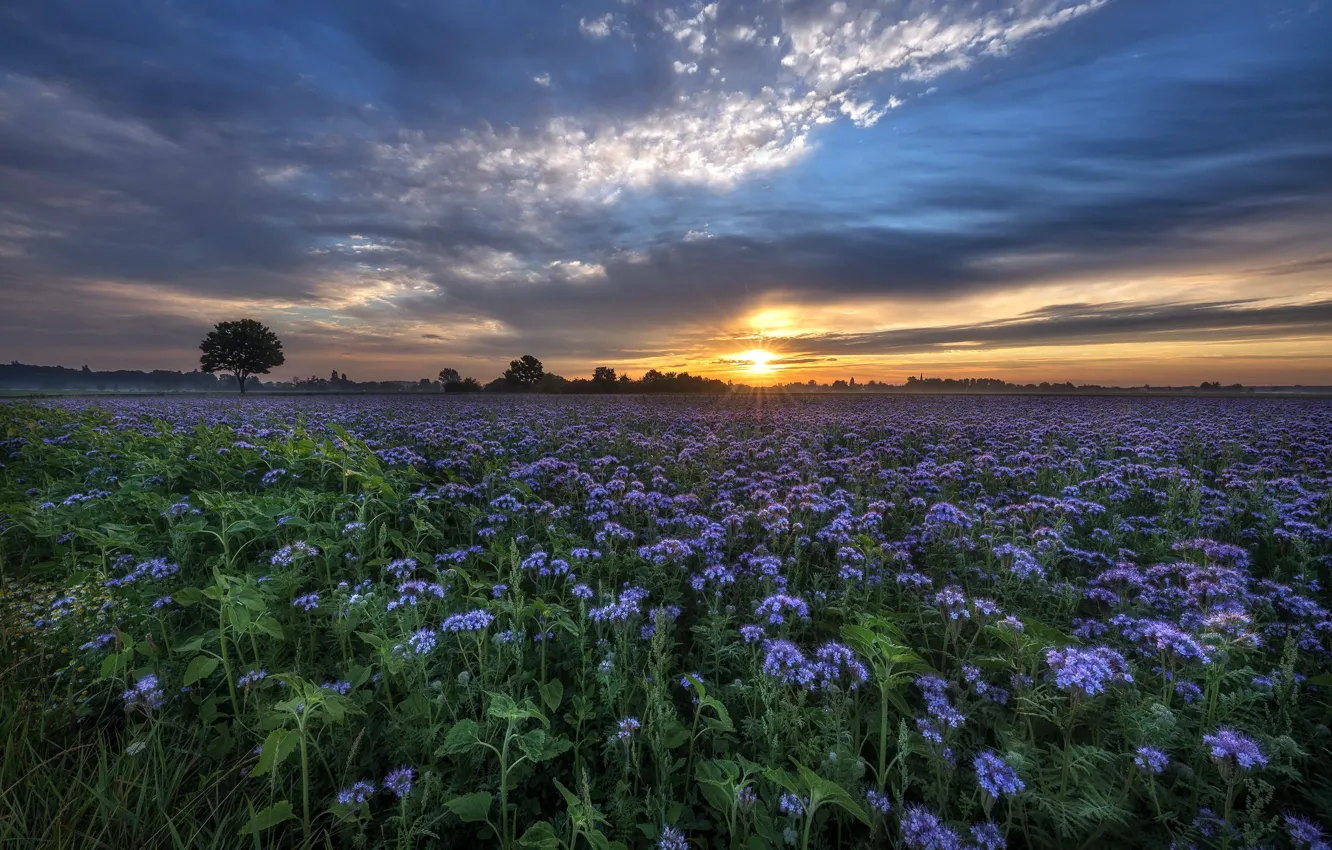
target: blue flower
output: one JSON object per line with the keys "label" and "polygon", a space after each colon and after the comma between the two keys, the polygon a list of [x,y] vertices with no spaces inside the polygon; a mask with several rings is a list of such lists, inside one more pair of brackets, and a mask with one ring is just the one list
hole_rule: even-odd
{"label": "blue flower", "polygon": [[688,843],[682,830],[674,827],[665,827],[662,832],[657,844],[657,850],[688,850]]}
{"label": "blue flower", "polygon": [[407,766],[400,766],[385,777],[383,787],[401,799],[410,793],[414,776],[414,770]]}
{"label": "blue flower", "polygon": [[147,714],[151,713],[153,709],[160,708],[165,702],[164,694],[160,687],[156,675],[150,674],[140,678],[132,688],[124,692],[122,696],[125,702],[125,711],[130,711],[138,709]]}
{"label": "blue flower", "polygon": [[902,836],[906,846],[915,850],[962,850],[964,845],[958,834],[922,805],[914,804],[905,807],[901,817],[901,826]]}
{"label": "blue flower", "polygon": [[1209,747],[1212,759],[1219,763],[1232,762],[1245,770],[1255,767],[1265,767],[1268,761],[1257,742],[1237,731],[1225,727],[1203,737],[1203,743]]}
{"label": "blue flower", "polygon": [[636,717],[628,716],[619,721],[616,736],[617,740],[626,741],[631,740],[635,733],[641,726],[640,722]]}
{"label": "blue flower", "polygon": [[1025,790],[1025,785],[1017,775],[1016,771],[992,751],[984,751],[976,756],[974,764],[979,784],[985,793],[995,798],[1017,794]]}
{"label": "blue flower", "polygon": [[1135,764],[1141,769],[1157,774],[1161,773],[1167,765],[1169,760],[1165,753],[1160,750],[1150,746],[1142,746],[1137,751],[1137,755],[1134,760]]}
{"label": "blue flower", "polygon": [[292,607],[298,607],[308,612],[318,608],[320,597],[318,593],[310,593],[303,596],[297,597],[292,603]]}
{"label": "blue flower", "polygon": [[434,650],[438,641],[438,633],[427,627],[416,631],[408,640],[408,644],[414,654],[419,655],[424,655],[428,654]]}
{"label": "blue flower", "polygon": [[340,790],[337,795],[337,802],[345,806],[359,807],[366,803],[373,795],[376,789],[373,783],[362,780],[355,783],[351,786]]}
{"label": "blue flower", "polygon": [[1127,662],[1120,653],[1105,647],[1093,647],[1086,649],[1068,647],[1064,649],[1047,649],[1045,655],[1047,662],[1054,672],[1056,686],[1065,691],[1079,690],[1089,697],[1104,692],[1106,685],[1115,681],[1133,682]]}
{"label": "blue flower", "polygon": [[973,826],[970,831],[980,850],[1006,850],[1006,841],[994,822],[985,822]]}
{"label": "blue flower", "polygon": [[493,622],[494,618],[489,612],[483,609],[476,609],[471,611],[451,615],[442,624],[443,631],[449,632],[480,631],[486,628]]}

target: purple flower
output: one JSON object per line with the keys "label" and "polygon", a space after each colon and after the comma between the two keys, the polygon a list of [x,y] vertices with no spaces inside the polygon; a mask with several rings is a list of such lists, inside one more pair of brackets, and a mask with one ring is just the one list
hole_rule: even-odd
{"label": "purple flower", "polygon": [[404,765],[390,772],[384,779],[383,787],[400,799],[406,796],[410,793],[414,776],[413,769]]}
{"label": "purple flower", "polygon": [[1256,767],[1265,767],[1268,761],[1257,742],[1237,731],[1225,727],[1203,737],[1203,743],[1210,748],[1211,759],[1219,763],[1233,763],[1246,770]]}
{"label": "purple flower", "polygon": [[985,751],[976,756],[974,763],[978,782],[985,793],[995,798],[1017,794],[1025,790],[1025,784],[1017,775],[1016,771],[992,751]]}
{"label": "purple flower", "polygon": [[589,616],[596,622],[623,622],[640,613],[642,601],[648,596],[648,591],[640,587],[627,587],[622,590],[618,599],[610,604],[589,611]]}
{"label": "purple flower", "polygon": [[814,671],[808,668],[805,656],[795,644],[786,640],[769,640],[764,643],[765,657],[761,668],[764,674],[777,679],[784,683],[813,687],[814,679]]}
{"label": "purple flower", "polygon": [[494,618],[489,612],[483,609],[477,609],[452,615],[445,620],[442,625],[443,631],[450,632],[479,631],[485,629],[493,622]]}
{"label": "purple flower", "polygon": [[89,650],[103,647],[114,641],[117,637],[112,633],[107,633],[98,636],[81,645],[80,650]]}
{"label": "purple flower", "polygon": [[355,783],[351,786],[340,790],[337,795],[337,802],[345,806],[358,807],[366,803],[374,795],[375,787],[373,783],[363,780]]}
{"label": "purple flower", "polygon": [[887,795],[873,788],[867,788],[865,792],[866,801],[869,808],[874,812],[881,815],[886,815],[891,811],[892,805]]}
{"label": "purple flower", "polygon": [[314,557],[320,554],[320,549],[302,541],[297,542],[281,547],[270,559],[271,564],[279,566],[290,566],[299,557]]}
{"label": "purple flower", "polygon": [[386,571],[399,581],[404,581],[410,578],[418,566],[417,562],[412,558],[402,558],[393,560],[384,567]]}
{"label": "purple flower", "polygon": [[1139,768],[1157,775],[1162,772],[1168,764],[1168,758],[1164,752],[1151,746],[1143,746],[1138,749],[1134,762]]}
{"label": "purple flower", "polygon": [[922,805],[914,804],[905,807],[901,816],[901,829],[903,839],[907,847],[913,850],[962,850],[964,845],[958,834]]}
{"label": "purple flower", "polygon": [[688,850],[688,843],[682,830],[674,827],[665,827],[662,832],[657,844],[658,850]]}
{"label": "purple flower", "polygon": [[774,624],[784,623],[786,615],[782,612],[788,611],[794,616],[801,619],[809,619],[808,605],[798,597],[782,594],[775,594],[764,599],[756,605],[756,613],[761,616],[766,616],[769,623]]}
{"label": "purple flower", "polygon": [[808,803],[808,799],[803,799],[793,793],[787,792],[782,794],[779,800],[779,808],[783,813],[797,817],[802,816],[805,812]]}
{"label": "purple flower", "polygon": [[298,597],[292,602],[292,606],[301,608],[307,612],[319,608],[320,597],[318,593],[310,593],[303,596]]}
{"label": "purple flower", "polygon": [[434,650],[438,641],[438,633],[427,627],[416,631],[408,640],[408,645],[413,653],[417,655],[424,655],[428,654]]}
{"label": "purple flower", "polygon": [[1284,814],[1283,816],[1288,834],[1294,846],[1300,848],[1307,846],[1313,850],[1325,850],[1330,846],[1324,841],[1321,828],[1314,822],[1304,817],[1292,814]]}
{"label": "purple flower", "polygon": [[944,611],[953,621],[962,618],[970,618],[970,613],[967,608],[967,600],[960,588],[951,584],[935,594],[932,601],[934,605]]}
{"label": "purple flower", "polygon": [[239,677],[237,681],[237,687],[243,688],[247,688],[268,677],[266,671],[260,669],[248,672]]}
{"label": "purple flower", "polygon": [[160,708],[165,702],[164,694],[160,687],[157,675],[149,674],[140,678],[132,688],[124,692],[122,696],[125,702],[125,708],[127,712],[137,709],[141,710],[146,714],[150,714],[153,709]]}
{"label": "purple flower", "polygon": [[994,822],[985,822],[971,827],[971,833],[977,845],[980,850],[1006,850],[1006,841]]}
{"label": "purple flower", "polygon": [[745,643],[754,643],[762,640],[765,636],[765,631],[763,626],[750,624],[748,625],[743,625],[738,629]]}
{"label": "purple flower", "polygon": [[815,666],[815,672],[823,681],[823,686],[827,687],[831,682],[839,680],[844,674],[847,680],[845,687],[849,690],[854,690],[868,679],[868,671],[863,663],[859,661],[852,650],[836,642],[830,641],[817,648],[814,655],[818,660]]}
{"label": "purple flower", "polygon": [[1133,682],[1127,662],[1121,654],[1106,647],[1093,647],[1086,649],[1068,647],[1064,649],[1047,649],[1045,654],[1046,660],[1054,672],[1056,686],[1065,691],[1080,690],[1088,696],[1096,695],[1104,691],[1107,684],[1117,681]]}
{"label": "purple flower", "polygon": [[636,717],[628,716],[619,721],[616,736],[617,740],[626,741],[631,740],[636,731],[641,727],[640,721]]}

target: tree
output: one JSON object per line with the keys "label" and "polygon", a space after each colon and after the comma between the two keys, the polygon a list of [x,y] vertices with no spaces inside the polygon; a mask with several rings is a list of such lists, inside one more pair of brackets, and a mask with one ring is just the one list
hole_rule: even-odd
{"label": "tree", "polygon": [[459,383],[462,379],[459,372],[455,369],[451,368],[444,368],[439,371],[438,376],[440,383],[446,385],[454,383]]}
{"label": "tree", "polygon": [[531,355],[523,355],[520,359],[511,361],[509,369],[504,372],[503,379],[508,384],[517,386],[525,389],[533,387],[541,381],[545,374],[544,368],[540,360]]}
{"label": "tree", "polygon": [[615,381],[617,377],[615,368],[604,366],[599,366],[594,369],[592,381],[599,383],[610,383]]}
{"label": "tree", "polygon": [[218,323],[200,344],[202,371],[212,373],[220,371],[232,373],[238,380],[240,392],[244,394],[246,381],[251,375],[266,374],[273,368],[282,365],[285,361],[281,342],[271,330],[254,319],[242,319],[238,321]]}

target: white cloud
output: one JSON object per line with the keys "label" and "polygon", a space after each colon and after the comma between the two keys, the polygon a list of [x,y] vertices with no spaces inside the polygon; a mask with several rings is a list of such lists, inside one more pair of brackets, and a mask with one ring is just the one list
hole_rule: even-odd
{"label": "white cloud", "polygon": [[607,38],[613,31],[618,31],[619,25],[613,14],[608,13],[598,18],[580,18],[579,29],[585,36],[595,39]]}
{"label": "white cloud", "polygon": [[532,78],[534,82],[540,86],[548,88],[551,86],[551,77],[549,73],[543,73]]}
{"label": "white cloud", "polygon": [[596,263],[587,263],[577,260],[565,261],[561,260],[548,263],[547,268],[553,271],[558,276],[569,282],[582,282],[595,279],[605,278],[606,272],[604,266]]}
{"label": "white cloud", "polygon": [[1019,0],[1015,3],[981,14],[966,15],[945,7],[908,18],[888,15],[876,4],[861,4],[854,10],[843,2],[832,3],[823,14],[782,23],[792,46],[781,62],[820,91],[831,93],[842,91],[867,76],[896,69],[909,79],[928,79],[946,71],[967,67],[980,54],[1003,54],[1019,41],[1052,30],[1105,4],[1109,0],[1086,0],[1076,3],[1065,0]]}
{"label": "white cloud", "polygon": [[848,116],[855,126],[862,128],[871,127],[891,109],[900,104],[896,98],[892,98],[887,106],[876,110],[873,101],[856,102],[848,99],[841,102],[839,106],[840,112]]}
{"label": "white cloud", "polygon": [[[1012,0],[1009,6],[910,5],[904,14],[888,15],[872,0],[838,1],[810,15],[777,5],[748,24],[719,19],[717,3],[661,12],[655,19],[677,51],[670,65],[682,77],[698,76],[668,104],[623,120],[564,115],[534,127],[474,128],[444,139],[411,132],[378,150],[381,163],[399,178],[397,200],[429,219],[441,209],[483,208],[499,212],[520,231],[552,239],[559,233],[559,215],[567,204],[615,204],[628,192],[674,182],[725,191],[744,179],[790,166],[813,148],[813,129],[842,118],[866,129],[903,102],[896,96],[877,102],[859,92],[884,75],[920,80],[965,67],[981,55],[1003,54],[1019,41],[1047,32],[1100,7],[1108,0]],[[610,13],[578,22],[584,35],[597,39],[624,32],[625,23]],[[764,86],[749,43],[770,43],[779,48],[780,64],[768,67]],[[730,78],[747,81],[744,90],[726,90]],[[700,56],[706,56],[709,75],[697,75]]]}

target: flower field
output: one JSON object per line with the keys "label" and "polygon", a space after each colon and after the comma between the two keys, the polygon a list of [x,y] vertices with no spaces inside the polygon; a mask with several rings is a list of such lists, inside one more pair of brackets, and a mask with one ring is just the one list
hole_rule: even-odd
{"label": "flower field", "polygon": [[819,848],[1323,847],[1332,815],[1332,602],[1332,402],[1254,399],[774,398],[511,398],[129,399],[0,405],[0,847],[184,847]]}

